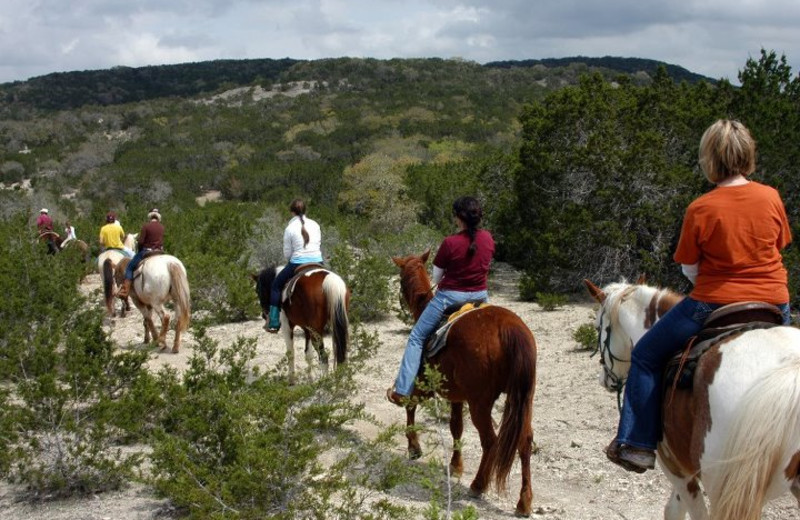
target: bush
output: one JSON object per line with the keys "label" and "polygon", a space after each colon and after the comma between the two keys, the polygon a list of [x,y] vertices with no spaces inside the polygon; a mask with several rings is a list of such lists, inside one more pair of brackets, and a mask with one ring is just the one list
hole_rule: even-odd
{"label": "bush", "polygon": [[544,311],[553,311],[567,303],[567,297],[564,295],[536,292],[536,300]]}
{"label": "bush", "polygon": [[578,343],[579,347],[585,350],[596,350],[598,345],[598,334],[594,324],[586,323],[579,326],[572,334],[573,339]]}
{"label": "bush", "polygon": [[[0,225],[0,240],[9,246],[0,252],[0,275],[6,292],[0,304],[0,313],[6,320],[0,334],[3,354],[0,358],[0,379],[4,383],[0,396],[0,471],[3,477],[23,485],[30,496],[40,498],[90,494],[120,487],[127,481],[140,461],[139,455],[121,453],[120,443],[138,436],[141,418],[150,412],[139,407],[135,416],[130,413],[128,395],[150,377],[143,366],[148,354],[141,352],[117,353],[102,328],[102,312],[95,309],[86,310],[86,303],[76,289],[83,273],[82,265],[69,255],[49,256],[27,237],[24,214]],[[142,407],[151,401],[141,398]]]}

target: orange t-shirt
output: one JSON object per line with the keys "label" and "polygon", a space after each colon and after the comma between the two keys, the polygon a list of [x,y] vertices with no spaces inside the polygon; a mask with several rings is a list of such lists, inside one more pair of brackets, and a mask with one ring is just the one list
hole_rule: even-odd
{"label": "orange t-shirt", "polygon": [[700,301],[722,304],[754,300],[777,304],[788,302],[787,272],[783,265],[780,251],[791,242],[791,234],[784,206],[779,194],[774,188],[752,181],[746,184],[737,186],[718,187],[696,199],[687,208],[674,260],[682,264],[700,263],[695,285],[690,297]]}

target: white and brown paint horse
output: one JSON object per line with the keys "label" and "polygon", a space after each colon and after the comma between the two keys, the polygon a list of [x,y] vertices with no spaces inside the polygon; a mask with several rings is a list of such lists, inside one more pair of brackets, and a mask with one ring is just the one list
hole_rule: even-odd
{"label": "white and brown paint horse", "polygon": [[[674,487],[664,511],[665,520],[682,520],[687,512],[692,520],[758,520],[766,502],[790,491],[800,500],[800,329],[785,326],[751,330],[730,336],[707,351],[700,359],[693,377],[693,389],[669,389],[662,408],[663,436],[657,450],[660,467]],[[608,390],[615,390],[624,382],[630,367],[631,352],[635,344],[656,321],[683,297],[673,292],[641,284],[613,283],[601,289],[585,279],[589,292],[601,305],[597,320],[602,367],[601,382]],[[710,504],[707,510],[700,481]]]}
{"label": "white and brown paint horse", "polygon": [[[143,316],[145,332],[144,342],[148,343],[151,338],[156,341],[161,350],[166,350],[166,336],[170,321],[170,315],[164,306],[167,302],[172,301],[175,308],[175,333],[172,352],[179,353],[181,334],[187,330],[190,320],[191,308],[189,284],[185,267],[178,258],[165,254],[159,254],[145,259],[140,263],[131,286],[130,297]],[[116,266],[116,276],[120,283],[124,276],[124,271],[131,259],[125,258]],[[160,320],[160,330],[156,330],[154,315]]]}
{"label": "white and brown paint horse", "polygon": [[[115,300],[114,296],[117,290],[114,274],[117,264],[123,259],[128,257],[121,250],[117,249],[107,249],[98,255],[97,264],[103,287],[103,295],[108,317],[113,317],[116,315],[115,308]],[[124,247],[132,251],[136,244],[136,235],[132,234],[127,234],[124,240]],[[118,315],[124,316],[125,311],[130,309],[126,302],[122,302],[122,308]]]}
{"label": "white and brown paint horse", "polygon": [[[346,362],[349,337],[349,327],[348,312],[350,300],[350,291],[343,279],[337,274],[324,268],[312,266],[302,266],[296,270],[295,275],[286,285],[282,292],[281,317],[281,328],[286,348],[290,382],[295,383],[294,328],[299,326],[305,334],[305,355],[310,367],[312,360],[312,346],[318,357],[320,366],[327,372],[329,364],[327,353],[324,348],[323,335],[326,328],[330,329],[336,364]],[[271,266],[252,276],[264,319],[268,320],[271,285],[283,266]],[[288,291],[293,285],[291,295]]]}

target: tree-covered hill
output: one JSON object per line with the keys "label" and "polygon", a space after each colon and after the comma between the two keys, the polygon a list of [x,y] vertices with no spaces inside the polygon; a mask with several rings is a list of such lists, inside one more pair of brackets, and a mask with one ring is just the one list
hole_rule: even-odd
{"label": "tree-covered hill", "polygon": [[[103,70],[75,71],[49,74],[22,81],[0,84],[0,113],[7,117],[23,109],[68,110],[87,105],[109,105],[135,102],[164,97],[190,97],[245,85],[266,84],[279,80],[281,74],[293,69],[287,77],[312,71],[322,80],[346,79],[353,84],[374,81],[387,81],[396,75],[386,75],[381,60],[341,59],[308,61],[285,58],[279,60],[267,59],[219,60],[171,65],[136,67],[121,66]],[[531,68],[539,64],[548,70],[535,72],[536,80],[551,78],[566,78],[573,84],[581,73],[600,71],[611,76],[621,74],[653,77],[659,66],[664,66],[673,79],[691,81],[712,80],[690,72],[681,67],[652,60],[613,57],[595,58],[576,57],[569,58],[491,62],[483,66],[470,62],[475,72],[485,69]],[[426,62],[435,65],[445,61],[437,59],[424,60],[392,60],[388,63],[404,61],[407,74],[419,68],[426,68]],[[470,81],[470,75],[458,75],[449,78],[455,82]],[[303,63],[305,67],[293,67]],[[424,82],[424,76],[417,80]]]}
{"label": "tree-covered hill", "polygon": [[654,78],[660,66],[664,67],[667,73],[673,80],[694,83],[701,81],[716,83],[716,79],[694,73],[680,66],[649,59],[616,57],[608,56],[598,58],[578,56],[577,57],[498,61],[486,63],[486,67],[510,68],[517,67],[542,67],[550,69],[577,67],[582,65],[591,71],[598,70],[614,71],[618,73],[634,75],[639,77]]}

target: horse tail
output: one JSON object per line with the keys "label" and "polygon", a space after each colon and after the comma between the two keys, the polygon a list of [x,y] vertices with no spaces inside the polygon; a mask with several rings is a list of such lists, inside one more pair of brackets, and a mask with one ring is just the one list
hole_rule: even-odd
{"label": "horse tail", "polygon": [[170,295],[176,306],[176,314],[177,318],[176,327],[176,331],[184,332],[187,329],[190,321],[191,306],[190,297],[190,291],[187,277],[185,271],[179,263],[175,262],[170,262],[168,268],[171,283],[170,288]]}
{"label": "horse tail", "polygon": [[506,325],[501,332],[501,339],[505,352],[509,357],[507,362],[510,369],[505,391],[507,396],[497,440],[494,444],[489,455],[490,467],[490,474],[494,473],[496,489],[504,489],[517,452],[532,444],[533,438],[531,426],[533,407],[533,401],[536,379],[536,346],[532,335],[522,323],[516,322],[512,325]]}
{"label": "horse tail", "polygon": [[771,483],[771,476],[777,474],[782,469],[778,466],[798,449],[797,435],[800,430],[800,359],[794,359],[791,363],[764,374],[744,395],[741,403],[737,407],[715,471],[718,475],[712,489],[708,490],[711,520],[759,520],[766,499],[766,493]]}
{"label": "horse tail", "polygon": [[346,361],[349,338],[349,326],[347,313],[348,301],[348,293],[346,285],[342,278],[333,272],[329,272],[325,277],[322,284],[322,289],[327,301],[330,320],[330,324],[333,346],[337,363],[343,363]]}
{"label": "horse tail", "polygon": [[102,278],[103,282],[104,296],[107,307],[110,313],[113,308],[114,284],[114,263],[109,257],[102,263]]}

